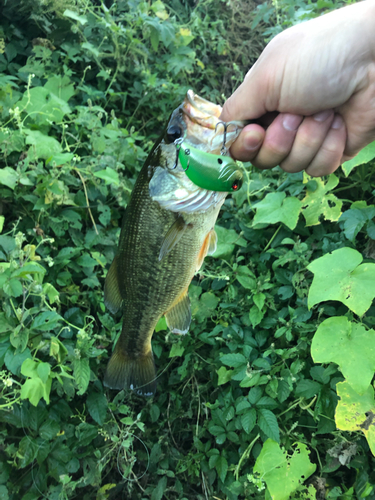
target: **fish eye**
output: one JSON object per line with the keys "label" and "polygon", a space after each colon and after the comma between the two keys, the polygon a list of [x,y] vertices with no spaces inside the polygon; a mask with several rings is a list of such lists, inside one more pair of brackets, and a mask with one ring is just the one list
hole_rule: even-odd
{"label": "fish eye", "polygon": [[222,164],[223,162],[224,161],[220,158],[217,159],[219,160],[217,160],[219,164]]}
{"label": "fish eye", "polygon": [[166,138],[169,143],[171,143],[182,136],[182,132],[181,128],[177,125],[171,125],[167,130]]}

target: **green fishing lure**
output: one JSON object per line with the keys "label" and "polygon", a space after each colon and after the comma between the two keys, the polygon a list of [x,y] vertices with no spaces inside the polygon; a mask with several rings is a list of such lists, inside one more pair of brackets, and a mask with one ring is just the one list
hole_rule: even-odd
{"label": "green fishing lure", "polygon": [[243,174],[231,157],[216,155],[202,151],[192,146],[176,141],[178,159],[181,165],[189,179],[200,188],[213,191],[224,192],[232,192],[240,189],[243,182]]}

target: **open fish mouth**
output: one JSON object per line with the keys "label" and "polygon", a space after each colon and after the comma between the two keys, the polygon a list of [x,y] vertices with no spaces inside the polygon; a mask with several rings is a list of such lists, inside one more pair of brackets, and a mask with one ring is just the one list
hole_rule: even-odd
{"label": "open fish mouth", "polygon": [[[183,113],[186,126],[186,140],[196,147],[212,154],[220,154],[224,143],[224,126],[220,126],[222,123],[219,118],[222,110],[221,106],[213,103],[195,94],[193,90],[188,90],[184,101],[181,108]],[[227,123],[225,142],[225,146],[228,150],[232,144],[236,139],[244,126],[246,125],[247,121],[233,121]]]}

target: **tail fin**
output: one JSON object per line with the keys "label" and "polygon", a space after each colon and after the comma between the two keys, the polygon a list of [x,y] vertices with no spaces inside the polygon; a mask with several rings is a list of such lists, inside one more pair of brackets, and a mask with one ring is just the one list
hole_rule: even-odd
{"label": "tail fin", "polygon": [[104,378],[104,385],[112,389],[122,390],[123,389],[130,389],[139,395],[149,397],[154,395],[156,390],[156,371],[152,351],[150,350],[147,354],[135,357],[130,357],[123,349],[116,347],[109,361]]}

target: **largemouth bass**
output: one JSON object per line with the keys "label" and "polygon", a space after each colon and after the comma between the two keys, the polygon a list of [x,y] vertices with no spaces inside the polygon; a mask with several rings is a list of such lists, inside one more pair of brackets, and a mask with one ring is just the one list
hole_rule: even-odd
{"label": "largemouth bass", "polygon": [[[215,252],[217,239],[214,227],[220,209],[228,193],[223,188],[221,192],[200,188],[189,179],[179,159],[178,139],[182,140],[185,148],[190,145],[194,149],[219,155],[223,147],[224,129],[218,126],[221,107],[202,99],[189,90],[183,104],[173,112],[165,133],[154,146],[139,175],[126,210],[121,232],[118,252],[107,275],[104,290],[105,304],[113,314],[121,309],[123,316],[122,331],[106,370],[103,384],[112,389],[130,389],[143,396],[152,396],[156,389],[156,373],[151,344],[151,339],[156,325],[161,316],[165,315],[168,326],[173,333],[184,334],[189,330],[191,317],[188,287],[194,275],[199,270],[206,255]],[[242,174],[232,161],[225,169],[230,171],[230,181],[236,190],[240,186]],[[225,129],[226,148],[235,140],[244,124],[236,121],[235,126]]]}

